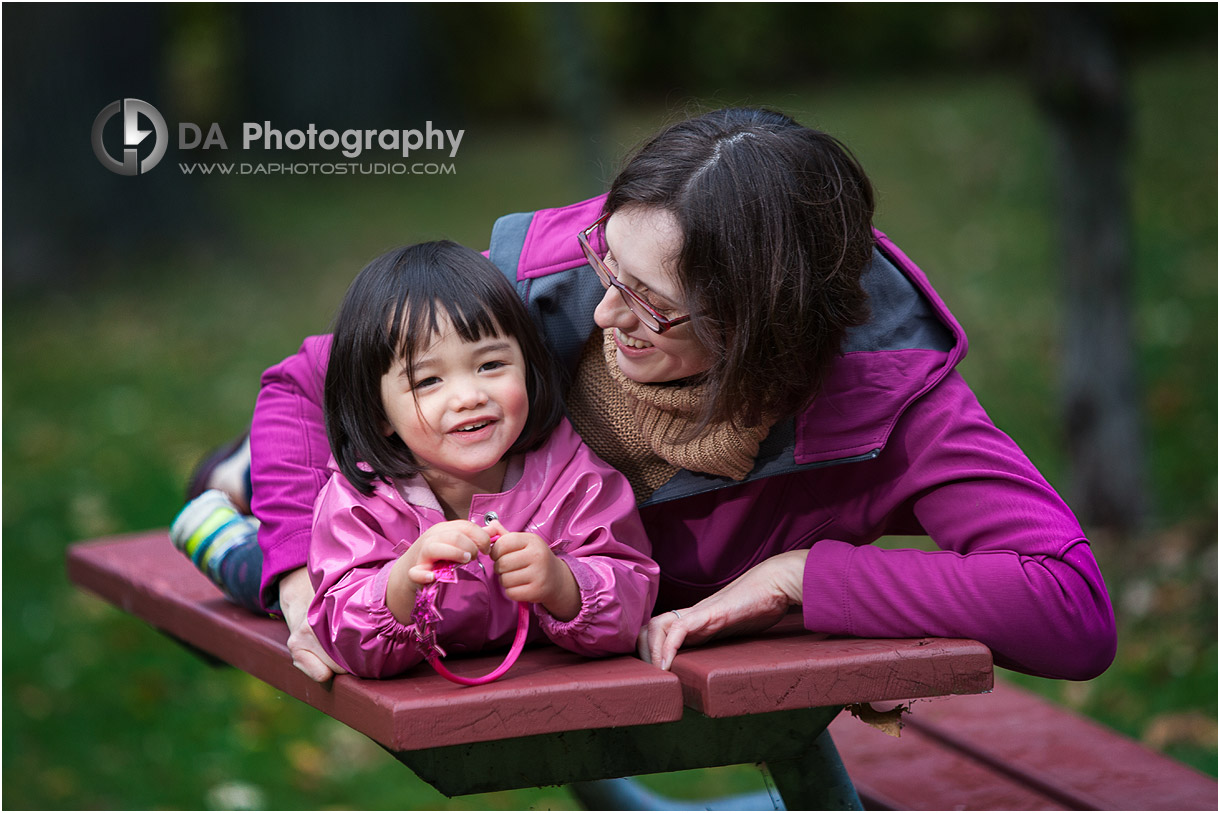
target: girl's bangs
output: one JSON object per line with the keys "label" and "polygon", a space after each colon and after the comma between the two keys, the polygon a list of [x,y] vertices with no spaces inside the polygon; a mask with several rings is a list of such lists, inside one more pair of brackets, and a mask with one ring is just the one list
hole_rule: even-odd
{"label": "girl's bangs", "polygon": [[507,335],[492,314],[492,304],[476,301],[474,296],[468,294],[446,302],[437,296],[428,300],[426,307],[411,307],[406,296],[399,301],[389,319],[388,346],[393,349],[391,359],[402,359],[410,369],[413,358],[428,347],[439,333],[442,318],[447,317],[460,338],[466,342],[476,342],[488,337]]}

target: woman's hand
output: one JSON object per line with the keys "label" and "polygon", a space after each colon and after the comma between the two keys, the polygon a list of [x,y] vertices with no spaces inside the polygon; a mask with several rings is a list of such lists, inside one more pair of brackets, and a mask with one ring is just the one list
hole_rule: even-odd
{"label": "woman's hand", "polygon": [[684,644],[697,645],[717,637],[763,631],[778,622],[791,606],[801,604],[804,566],[809,551],[803,549],[778,555],[761,562],[715,593],[692,607],[664,613],[653,618],[641,631],[637,641],[639,657],[668,671],[679,648]]}
{"label": "woman's hand", "polygon": [[320,683],[346,671],[336,664],[322,648],[308,622],[308,608],[315,594],[306,568],[302,567],[283,576],[279,583],[279,595],[280,609],[289,628],[288,646],[295,667],[312,679]]}
{"label": "woman's hand", "polygon": [[507,532],[501,534],[492,547],[491,556],[496,563],[496,570],[505,593],[510,600],[542,604],[549,613],[560,621],[570,621],[579,613],[581,605],[579,588],[569,567],[552,552],[544,539],[533,533]]}

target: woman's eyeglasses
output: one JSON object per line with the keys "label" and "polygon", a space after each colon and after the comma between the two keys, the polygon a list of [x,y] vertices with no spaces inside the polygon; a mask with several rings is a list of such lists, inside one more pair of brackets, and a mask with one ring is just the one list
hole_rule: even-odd
{"label": "woman's eyeglasses", "polygon": [[606,265],[603,259],[591,246],[591,237],[595,230],[603,226],[611,214],[605,214],[589,227],[578,233],[577,238],[588,261],[597,274],[604,288],[614,287],[618,292],[631,312],[647,327],[655,333],[661,334],[692,319],[690,314],[675,318],[667,318],[650,305],[637,293],[620,282]]}

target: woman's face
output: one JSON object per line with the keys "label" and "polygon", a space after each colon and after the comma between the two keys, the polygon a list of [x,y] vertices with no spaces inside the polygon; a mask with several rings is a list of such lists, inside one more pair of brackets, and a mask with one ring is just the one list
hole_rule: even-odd
{"label": "woman's face", "polygon": [[[656,207],[634,206],[619,210],[608,219],[605,228],[607,248],[605,264],[620,282],[637,293],[664,316],[674,318],[690,313],[678,284],[675,264],[682,237],[679,224],[671,212]],[[642,383],[660,383],[678,380],[706,371],[711,365],[711,356],[696,339],[690,321],[658,335],[641,323],[627,307],[618,291],[612,287],[607,289],[594,314],[596,325],[611,332],[616,348],[616,361],[627,378]]]}

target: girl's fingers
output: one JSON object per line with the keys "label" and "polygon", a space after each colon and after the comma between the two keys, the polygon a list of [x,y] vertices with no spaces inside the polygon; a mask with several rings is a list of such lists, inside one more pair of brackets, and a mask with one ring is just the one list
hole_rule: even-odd
{"label": "girl's fingers", "polygon": [[510,533],[501,523],[499,519],[496,519],[481,528],[489,537],[490,544],[490,538],[501,537]]}
{"label": "girl's fingers", "polygon": [[498,520],[486,527],[480,526],[468,520],[454,520],[439,524],[424,533],[434,541],[442,541],[454,544],[469,543],[469,549],[474,552],[488,552],[491,546],[491,538],[495,533],[494,528],[498,526]]}
{"label": "girl's fingers", "polygon": [[518,555],[518,551],[510,548],[508,543],[503,547],[498,543],[492,548],[491,557],[495,564],[495,570],[498,574],[503,575],[520,569],[525,565],[520,561],[522,557]]}
{"label": "girl's fingers", "polygon": [[487,528],[468,521],[454,522],[453,533],[453,540],[456,545],[463,541],[468,542],[472,547],[473,552],[488,552],[491,547],[491,540],[495,534]]}
{"label": "girl's fingers", "polygon": [[[535,574],[532,578],[553,568],[556,558],[554,554],[539,537],[526,534],[515,534],[498,541],[493,548],[491,556],[495,564],[496,573],[502,577],[512,573],[530,573]],[[505,542],[504,548],[500,543]]]}
{"label": "girl's fingers", "polygon": [[508,567],[502,570],[503,562],[496,565],[496,570],[501,586],[506,589],[539,582],[545,577],[540,569],[527,565],[517,568]]}
{"label": "girl's fingers", "polygon": [[408,578],[417,585],[426,585],[435,581],[435,569],[440,566],[451,564],[465,564],[477,556],[477,549],[470,540],[462,539],[453,543],[433,540],[421,551],[420,559],[407,572]]}
{"label": "girl's fingers", "polygon": [[411,582],[421,586],[429,584],[435,581],[435,573],[430,565],[416,565],[408,569],[407,575]]}
{"label": "girl's fingers", "polygon": [[478,548],[468,539],[460,538],[452,541],[434,540],[426,544],[425,548],[421,550],[417,566],[425,566],[431,569],[442,563],[451,563],[464,564],[475,558],[478,553]]}
{"label": "girl's fingers", "polygon": [[539,538],[532,534],[507,532],[497,538],[491,549],[490,554],[493,560],[499,562],[505,557],[529,548],[532,540]]}

